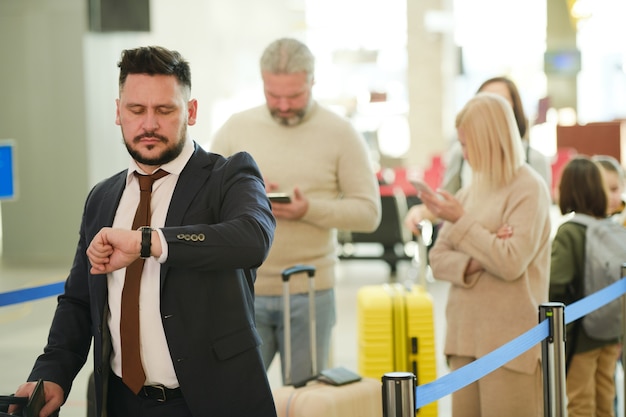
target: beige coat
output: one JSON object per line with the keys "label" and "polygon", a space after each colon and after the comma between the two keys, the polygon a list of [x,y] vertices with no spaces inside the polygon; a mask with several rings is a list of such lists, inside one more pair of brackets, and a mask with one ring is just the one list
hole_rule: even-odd
{"label": "beige coat", "polygon": [[[451,283],[446,311],[447,327],[445,354],[479,358],[517,337],[538,324],[538,308],[540,304],[548,301],[550,254],[550,196],[544,181],[526,164],[520,170],[512,182],[482,202],[479,208],[467,212],[455,223],[445,223],[430,254],[430,261],[435,278]],[[509,369],[530,374],[536,371],[537,363],[540,359],[540,344],[505,365]],[[465,277],[464,272],[471,258],[475,259],[484,267],[483,271]],[[513,236],[508,239],[498,239],[495,233],[504,223],[513,226]],[[463,189],[456,195],[465,206],[467,202],[467,189]]]}

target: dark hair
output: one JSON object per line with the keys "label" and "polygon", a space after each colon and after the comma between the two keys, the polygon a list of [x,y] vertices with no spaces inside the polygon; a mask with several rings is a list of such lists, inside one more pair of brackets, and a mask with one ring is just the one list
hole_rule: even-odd
{"label": "dark hair", "polygon": [[585,214],[598,218],[606,217],[608,201],[601,174],[599,167],[589,157],[581,155],[576,157],[569,161],[562,171],[559,189],[559,207],[562,214],[573,212]]}
{"label": "dark hair", "polygon": [[520,94],[514,82],[506,77],[501,76],[488,79],[482,83],[477,92],[481,92],[483,88],[490,84],[498,82],[503,83],[507,86],[510,95],[513,103],[513,111],[521,138],[525,138],[528,126],[528,122],[523,107]]}
{"label": "dark hair", "polygon": [[122,51],[121,58],[117,66],[120,68],[119,81],[119,88],[122,89],[129,74],[167,75],[171,75],[175,76],[180,84],[191,89],[191,75],[189,63],[176,51],[172,51],[162,47],[156,46],[147,46]]}

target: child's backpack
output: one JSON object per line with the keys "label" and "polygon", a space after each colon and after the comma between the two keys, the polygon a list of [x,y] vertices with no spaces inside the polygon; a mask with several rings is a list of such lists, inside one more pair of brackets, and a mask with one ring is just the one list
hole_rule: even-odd
{"label": "child's backpack", "polygon": [[[570,221],[586,226],[585,263],[583,294],[587,296],[600,290],[622,278],[622,266],[626,261],[626,228],[608,218],[604,219],[597,219],[587,215],[577,213]],[[623,332],[621,300],[618,298],[583,317],[582,324],[587,334],[594,339],[603,340],[611,340],[621,337]]]}

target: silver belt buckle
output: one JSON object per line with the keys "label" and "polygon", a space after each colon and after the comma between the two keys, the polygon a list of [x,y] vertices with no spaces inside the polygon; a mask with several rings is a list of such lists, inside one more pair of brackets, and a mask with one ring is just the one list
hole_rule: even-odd
{"label": "silver belt buckle", "polygon": [[157,399],[158,402],[164,402],[167,400],[166,395],[165,387],[161,385],[158,385],[154,387],[157,388],[161,390],[162,398]]}

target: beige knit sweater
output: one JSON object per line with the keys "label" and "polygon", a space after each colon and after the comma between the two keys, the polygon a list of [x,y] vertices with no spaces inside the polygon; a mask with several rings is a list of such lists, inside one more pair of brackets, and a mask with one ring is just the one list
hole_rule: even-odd
{"label": "beige knit sweater", "polygon": [[[280,125],[272,119],[266,106],[262,105],[233,115],[215,135],[209,147],[211,151],[227,156],[240,151],[248,151],[256,161],[265,180],[278,183],[282,192],[293,194],[294,187],[298,187],[309,201],[309,210],[299,221],[278,220],[273,244],[267,259],[259,269],[255,289],[257,295],[278,295],[282,293],[281,270],[297,264],[315,265],[317,271],[315,277],[316,289],[327,289],[333,287],[335,282],[336,250],[336,229],[367,232],[375,230],[379,223],[381,214],[379,190],[368,152],[363,139],[348,121],[331,111],[315,103],[301,124],[289,127]],[[290,285],[292,294],[306,292],[308,288],[306,276],[295,276]]]}
{"label": "beige knit sweater", "polygon": [[[545,182],[526,164],[520,169],[512,182],[501,190],[482,201],[479,207],[468,211],[455,223],[445,223],[430,254],[430,261],[435,278],[451,282],[446,310],[447,330],[444,350],[446,355],[457,355],[479,358],[517,337],[538,324],[538,308],[540,304],[548,301],[548,295],[551,247],[550,242],[550,198]],[[535,371],[540,357],[540,344],[505,365],[509,369],[530,374]],[[478,260],[485,270],[464,278],[464,272],[471,258]],[[508,239],[498,239],[495,234],[496,230],[505,223],[513,226],[513,236]],[[462,189],[457,196],[463,204],[467,201],[467,189]]]}

